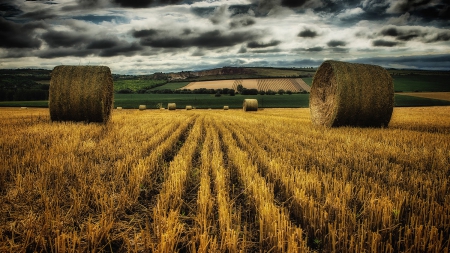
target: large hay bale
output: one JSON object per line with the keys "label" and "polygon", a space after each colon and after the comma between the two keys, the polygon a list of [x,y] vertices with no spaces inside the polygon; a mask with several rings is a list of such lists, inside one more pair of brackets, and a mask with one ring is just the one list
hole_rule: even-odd
{"label": "large hay bale", "polygon": [[176,110],[176,103],[168,103],[168,110]]}
{"label": "large hay bale", "polygon": [[357,64],[335,61],[324,61],[318,69],[314,77],[311,89],[310,98],[310,105],[311,117],[314,124],[330,127],[347,126],[374,127],[386,127],[389,123],[393,111],[394,101],[394,90],[392,78],[386,70],[379,66],[363,64]]}
{"label": "large hay bale", "polygon": [[141,111],[146,110],[146,105],[139,105],[139,108],[137,108]]}
{"label": "large hay bale", "polygon": [[223,109],[225,110],[229,110],[229,106],[224,106]]}
{"label": "large hay bale", "polygon": [[194,108],[192,106],[188,105],[186,106],[186,110],[192,110]]}
{"label": "large hay bale", "polygon": [[111,72],[108,66],[57,66],[52,70],[49,91],[49,104],[50,116],[52,121],[75,121],[98,122],[106,123],[110,118],[113,102],[113,82]]}
{"label": "large hay bale", "polygon": [[244,99],[243,106],[243,110],[246,111],[257,111],[258,109],[258,103],[257,99]]}

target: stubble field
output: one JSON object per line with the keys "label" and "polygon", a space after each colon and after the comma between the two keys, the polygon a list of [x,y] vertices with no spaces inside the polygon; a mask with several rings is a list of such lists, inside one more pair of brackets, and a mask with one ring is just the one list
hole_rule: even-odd
{"label": "stubble field", "polygon": [[0,108],[0,252],[292,252],[448,252],[450,247],[450,107],[395,108],[389,128],[381,129],[341,127],[333,130],[311,125],[309,109],[269,109],[247,114],[239,110],[179,110],[175,111],[159,110],[115,110],[108,125],[50,122],[48,109],[20,109]]}

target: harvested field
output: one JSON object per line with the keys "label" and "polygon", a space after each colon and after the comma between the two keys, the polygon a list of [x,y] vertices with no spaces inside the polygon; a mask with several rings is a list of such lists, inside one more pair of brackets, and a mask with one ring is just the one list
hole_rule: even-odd
{"label": "harvested field", "polygon": [[0,108],[0,252],[288,252],[448,252],[450,248],[450,107],[418,107],[414,108],[395,108],[388,128],[317,128],[312,125],[309,109],[266,109],[257,113],[246,113],[241,110],[177,110],[170,113],[158,110],[114,110],[108,124],[50,121],[49,109]]}
{"label": "harvested field", "polygon": [[288,91],[296,92],[305,91],[310,92],[310,86],[305,83],[301,78],[273,78],[271,79],[249,79],[227,80],[208,81],[198,82],[192,82],[185,86],[179,89],[189,89],[191,90],[204,88],[209,89],[221,89],[225,88],[237,90],[237,86],[240,85],[247,89],[256,89],[260,91],[269,91],[267,90],[277,91],[281,89]]}
{"label": "harvested field", "polygon": [[398,94],[425,98],[436,99],[441,100],[450,101],[450,92],[412,92],[406,93],[400,93]]}

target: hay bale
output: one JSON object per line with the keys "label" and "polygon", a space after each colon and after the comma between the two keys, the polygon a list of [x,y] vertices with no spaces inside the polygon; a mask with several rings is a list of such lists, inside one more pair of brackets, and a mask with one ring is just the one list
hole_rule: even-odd
{"label": "hay bale", "polygon": [[139,105],[139,110],[141,111],[146,110],[146,105]]}
{"label": "hay bale", "polygon": [[117,110],[122,110],[124,108],[120,107],[117,107]]}
{"label": "hay bale", "polygon": [[243,106],[243,110],[246,111],[257,111],[258,109],[258,103],[257,99],[244,99]]}
{"label": "hay bale", "polygon": [[52,70],[49,91],[49,104],[50,116],[52,121],[75,121],[98,122],[106,123],[110,118],[113,102],[113,82],[111,72],[108,66],[57,66]]}
{"label": "hay bale", "polygon": [[330,127],[347,126],[374,127],[385,127],[388,125],[392,115],[394,103],[394,90],[392,78],[386,70],[379,66],[363,64],[357,64],[334,61],[324,61],[318,69],[314,77],[311,89],[310,98],[310,105],[311,117],[314,124]]}
{"label": "hay bale", "polygon": [[168,110],[176,110],[176,103],[168,103]]}
{"label": "hay bale", "polygon": [[229,110],[229,106],[224,106],[223,109],[225,110]]}
{"label": "hay bale", "polygon": [[186,110],[192,110],[194,108],[192,106],[188,105],[186,106]]}
{"label": "hay bale", "polygon": [[29,109],[26,107],[21,107],[21,109]]}

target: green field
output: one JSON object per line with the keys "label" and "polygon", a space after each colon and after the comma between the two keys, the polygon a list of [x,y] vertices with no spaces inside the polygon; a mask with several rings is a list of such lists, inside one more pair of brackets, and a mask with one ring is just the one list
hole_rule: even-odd
{"label": "green field", "polygon": [[224,105],[228,105],[231,108],[242,108],[243,100],[247,98],[254,98],[258,99],[260,109],[266,107],[275,108],[283,108],[290,107],[299,108],[303,107],[304,108],[309,106],[309,94],[277,95],[273,95],[269,96],[265,95],[255,95],[243,96],[245,95],[227,96],[215,97],[214,95],[206,94],[115,94],[115,106],[123,107],[124,109],[137,108],[140,104],[145,105],[150,109],[154,109],[158,108],[158,104],[162,103],[163,107],[167,108],[167,103],[176,103],[178,109],[184,109],[186,105],[190,105],[198,109],[206,109],[210,108],[215,109],[222,109]]}
{"label": "green field", "polygon": [[170,82],[166,84],[152,89],[150,90],[162,90],[166,89],[175,90],[183,87],[190,83],[191,82]]}
{"label": "green field", "polygon": [[141,89],[148,89],[153,86],[155,85],[159,85],[168,82],[165,80],[159,80],[151,79],[137,80],[133,79],[135,80],[115,80],[114,83],[114,92],[115,92],[126,89],[130,89],[133,91],[137,91]]}
{"label": "green field", "polygon": [[417,91],[440,92],[445,92],[450,91],[450,83],[449,81],[450,75],[404,75],[402,76],[393,76],[394,82],[394,89],[397,91],[405,91],[403,92],[412,91]]}
{"label": "green field", "polygon": [[[242,108],[242,103],[245,98],[254,98],[258,99],[260,108],[305,108],[309,107],[309,94],[277,95],[251,95],[245,96],[241,95],[231,96],[226,95],[219,97],[208,94],[115,94],[114,99],[114,106],[126,109],[134,109],[139,107],[139,105],[146,105],[148,109],[157,109],[160,102],[163,107],[167,108],[167,103],[176,103],[178,109],[184,109],[186,105],[190,105],[200,109],[221,109],[225,104],[232,108]],[[395,96],[395,107],[432,106],[450,106],[450,101],[416,97],[397,94]],[[48,101],[6,101],[0,103],[0,107],[48,107]]]}

